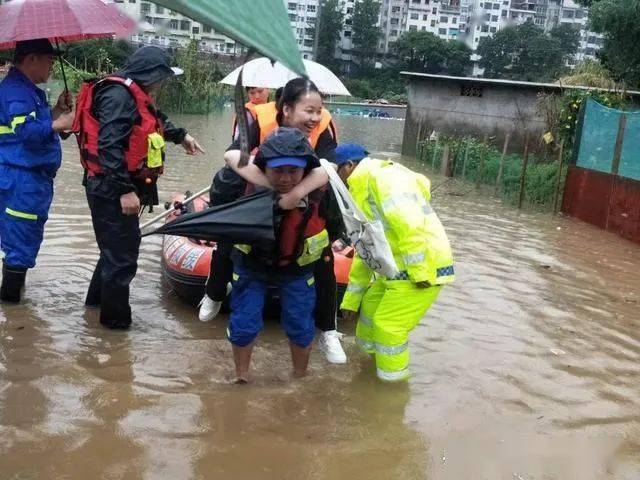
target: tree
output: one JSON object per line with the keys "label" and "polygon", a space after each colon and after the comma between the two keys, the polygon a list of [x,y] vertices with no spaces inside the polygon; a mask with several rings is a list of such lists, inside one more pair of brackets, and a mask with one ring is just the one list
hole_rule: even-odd
{"label": "tree", "polygon": [[380,2],[375,0],[362,0],[355,3],[352,19],[352,41],[355,53],[359,59],[361,67],[366,67],[374,64],[378,41],[381,35],[381,29],[377,26],[380,10]]}
{"label": "tree", "polygon": [[398,59],[405,69],[412,71],[430,73],[436,73],[441,71],[445,58],[445,52],[444,41],[430,32],[413,30],[403,33],[394,44],[393,49]]}
{"label": "tree", "polygon": [[465,43],[455,40],[446,41],[446,50],[445,73],[456,76],[464,76],[468,74],[472,66],[471,56],[473,52]]}
{"label": "tree", "polygon": [[339,63],[335,57],[336,46],[340,37],[340,33],[342,29],[343,23],[342,7],[338,0],[325,0],[320,5],[320,11],[319,26],[317,31],[318,36],[316,56],[316,60],[322,64],[333,70],[339,70]]}
{"label": "tree", "polygon": [[575,39],[575,35],[570,30],[563,28],[555,30],[554,35],[547,34],[530,21],[518,26],[505,28],[499,31],[492,37],[486,37],[481,40],[476,53],[482,57],[478,65],[485,70],[484,76],[529,81],[551,81],[563,72],[567,58],[576,53],[578,43]]}
{"label": "tree", "polygon": [[567,23],[563,23],[550,30],[550,37],[557,39],[560,43],[560,47],[565,55],[574,55],[578,50],[580,43],[580,28],[576,25]]}
{"label": "tree", "polygon": [[590,27],[595,31],[605,36],[604,47],[599,51],[598,55],[602,62],[614,75],[618,79],[626,82],[633,87],[640,87],[640,51],[637,47],[638,39],[640,39],[640,0],[594,0],[589,11]]}
{"label": "tree", "polygon": [[470,58],[472,52],[464,43],[453,40],[446,41],[429,32],[423,31],[410,31],[402,34],[394,44],[394,51],[401,65],[405,69],[418,72],[433,73],[447,73],[453,75],[465,75],[472,64]]}
{"label": "tree", "polygon": [[65,56],[66,60],[73,64],[78,68],[87,71],[100,74],[103,73],[110,73],[114,70],[121,68],[124,64],[127,58],[132,54],[134,49],[128,42],[121,40],[115,40],[108,38],[102,38],[69,44]]}

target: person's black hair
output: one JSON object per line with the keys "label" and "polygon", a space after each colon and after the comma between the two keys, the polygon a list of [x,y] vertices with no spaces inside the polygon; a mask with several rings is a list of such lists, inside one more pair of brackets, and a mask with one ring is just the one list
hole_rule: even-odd
{"label": "person's black hair", "polygon": [[284,88],[285,87],[279,87],[275,92],[275,100],[276,104],[280,101]]}
{"label": "person's black hair", "polygon": [[13,60],[12,61],[13,65],[17,65],[16,66],[21,64],[27,56],[28,54],[23,53],[15,52],[13,56]]}
{"label": "person's black hair", "polygon": [[289,81],[283,88],[282,94],[279,100],[276,101],[277,113],[276,121],[281,126],[283,117],[283,107],[286,105],[293,108],[298,101],[305,95],[312,93],[320,93],[316,85],[312,81],[307,78],[299,77]]}

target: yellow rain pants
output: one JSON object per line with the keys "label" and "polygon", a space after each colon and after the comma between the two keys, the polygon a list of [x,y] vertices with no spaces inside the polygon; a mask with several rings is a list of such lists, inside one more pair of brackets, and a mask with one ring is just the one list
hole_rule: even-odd
{"label": "yellow rain pants", "polygon": [[367,353],[374,354],[378,378],[385,381],[399,381],[408,379],[410,375],[408,341],[409,334],[418,324],[436,299],[442,287],[437,286],[421,289],[409,280],[389,280],[379,277],[369,287],[363,297],[356,332],[356,342]]}

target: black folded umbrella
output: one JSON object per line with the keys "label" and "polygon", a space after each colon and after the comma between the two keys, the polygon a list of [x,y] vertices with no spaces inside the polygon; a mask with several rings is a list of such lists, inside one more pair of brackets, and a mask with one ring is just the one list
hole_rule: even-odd
{"label": "black folded umbrella", "polygon": [[275,241],[274,224],[274,199],[272,190],[267,190],[240,199],[234,202],[209,208],[209,209],[189,214],[185,214],[153,231],[142,235],[165,234],[183,236],[206,241],[218,241],[230,243],[250,244],[268,241]]}

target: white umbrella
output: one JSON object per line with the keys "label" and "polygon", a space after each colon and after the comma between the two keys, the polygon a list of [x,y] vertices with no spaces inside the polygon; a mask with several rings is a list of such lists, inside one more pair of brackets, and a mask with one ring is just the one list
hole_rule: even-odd
{"label": "white umbrella", "polygon": [[[236,69],[219,82],[223,84],[235,85],[241,68],[243,68],[243,86],[250,87],[258,87],[276,89],[283,86],[290,80],[299,76],[279,63],[272,64],[271,60],[265,57],[261,57],[250,61]],[[311,81],[315,83],[321,93],[335,95],[341,95],[350,96],[351,94],[337,76],[326,67],[318,63],[307,60],[303,60],[308,75]]]}

